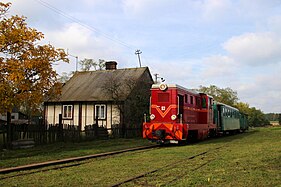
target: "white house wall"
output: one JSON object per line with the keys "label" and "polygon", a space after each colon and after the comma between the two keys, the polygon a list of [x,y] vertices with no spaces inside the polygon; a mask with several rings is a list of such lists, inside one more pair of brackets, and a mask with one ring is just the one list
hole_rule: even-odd
{"label": "white house wall", "polygon": [[120,124],[120,111],[117,105],[113,105],[112,110],[112,124]]}
{"label": "white house wall", "polygon": [[62,112],[62,107],[60,106],[55,105],[55,124],[58,124],[59,122],[59,114],[63,113]]}
{"label": "white house wall", "polygon": [[46,106],[45,107],[45,117],[46,119],[48,124],[58,124],[59,122],[59,114],[61,114],[61,106],[59,105],[60,106],[56,105],[48,105]]}
{"label": "white house wall", "polygon": [[[103,126],[106,128],[111,128],[111,124],[119,124],[120,122],[120,113],[117,105],[107,104],[106,105],[106,120],[99,120],[98,123],[99,126]],[[56,104],[47,104],[49,105],[45,105],[45,118],[47,122],[47,124],[58,124],[59,122],[59,114],[62,114],[62,105],[60,104],[54,105]],[[95,105],[91,103],[92,104],[87,103],[89,104],[82,104],[82,116],[81,114],[82,119],[81,130],[85,130],[85,125],[91,125],[96,123],[96,122],[94,118],[95,110],[94,112],[95,106]],[[79,104],[74,104],[73,107],[73,119],[69,120],[65,119],[61,120],[66,128],[66,125],[78,125],[79,123]]]}
{"label": "white house wall", "polygon": [[95,123],[94,120],[94,105],[92,104],[86,104],[82,105],[82,130],[84,130],[85,125],[93,125]]}
{"label": "white house wall", "polygon": [[78,125],[79,123],[79,106],[80,105],[76,104],[72,106],[74,107],[73,111],[74,109],[73,114],[73,121],[72,119],[73,124],[70,125]]}

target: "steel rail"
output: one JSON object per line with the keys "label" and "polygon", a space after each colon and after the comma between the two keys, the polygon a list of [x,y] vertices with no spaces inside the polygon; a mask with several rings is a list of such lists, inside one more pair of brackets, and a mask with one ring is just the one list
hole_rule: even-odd
{"label": "steel rail", "polygon": [[121,150],[103,153],[89,155],[76,157],[69,158],[57,160],[48,161],[44,162],[31,164],[14,167],[0,169],[0,174],[5,174],[18,171],[28,170],[40,168],[48,166],[50,166],[68,163],[77,161],[81,161],[94,158],[109,156],[127,152],[135,151],[140,150],[149,149],[159,147],[159,145],[154,145],[150,146],[144,146],[132,148]]}
{"label": "steel rail", "polygon": [[[170,164],[168,164],[160,168],[146,172],[147,173],[143,173],[137,176],[132,177],[120,182],[110,186],[112,187],[116,187],[121,186],[121,185],[126,183],[131,182],[138,179],[146,176],[147,175],[157,172],[166,168],[172,166],[176,165],[187,160],[187,159],[190,160],[203,155],[207,154],[207,153],[212,151],[215,150],[222,148],[223,147],[219,147],[206,151],[200,153],[186,158],[184,158],[178,161],[174,162]],[[207,164],[206,163],[204,164],[198,168],[198,169],[203,166]]]}

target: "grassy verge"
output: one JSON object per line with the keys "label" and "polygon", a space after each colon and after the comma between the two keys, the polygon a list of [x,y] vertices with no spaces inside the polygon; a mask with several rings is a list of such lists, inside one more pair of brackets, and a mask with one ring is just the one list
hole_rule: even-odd
{"label": "grassy verge", "polygon": [[[280,186],[281,176],[281,127],[275,127],[273,128],[259,128],[243,134],[204,141],[199,143],[186,146],[171,146],[159,149],[147,150],[136,152],[126,153],[119,155],[106,158],[98,158],[80,162],[78,166],[72,167],[67,167],[57,170],[52,170],[41,172],[27,172],[14,173],[0,176],[0,185],[3,186],[109,186],[129,178],[156,169],[160,170],[148,175],[133,182],[122,185],[125,186]],[[204,151],[208,151],[207,153],[190,160],[189,157]],[[17,174],[18,176],[11,178],[5,178]],[[20,175],[24,173],[29,173],[26,175]],[[167,166],[173,163],[173,166]]]}
{"label": "grassy verge", "polygon": [[34,163],[60,159],[78,156],[82,156],[86,155],[99,153],[112,151],[124,149],[139,146],[151,145],[152,144],[143,139],[116,139],[112,140],[98,140],[86,142],[76,143],[63,143],[63,142],[46,145],[38,146],[28,149],[6,150],[0,152],[0,168],[4,168],[22,165]]}

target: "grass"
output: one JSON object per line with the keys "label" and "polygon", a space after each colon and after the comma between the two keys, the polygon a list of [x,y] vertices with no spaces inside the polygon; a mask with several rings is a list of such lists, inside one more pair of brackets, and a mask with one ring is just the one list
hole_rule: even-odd
{"label": "grass", "polygon": [[93,154],[118,150],[132,147],[150,145],[152,144],[143,139],[116,139],[111,141],[105,140],[99,140],[77,143],[63,143],[63,142],[45,145],[39,146],[33,147],[35,148],[26,149],[8,150],[4,150],[0,151],[0,168],[14,167],[15,166],[23,165],[51,160],[54,160],[66,158],[78,156],[81,156]]}
{"label": "grass", "polygon": [[[159,168],[163,168],[156,172],[148,175],[133,182],[122,185],[125,186],[281,186],[281,127],[275,127],[273,128],[258,128],[246,133],[242,134],[209,140],[186,146],[170,146],[159,149],[147,150],[122,154],[105,158],[100,158],[79,162],[80,165],[73,167],[67,167],[60,169],[41,172],[32,172],[28,171],[3,175],[1,176],[0,185],[3,186],[109,186],[129,178]],[[101,142],[101,146],[97,148],[100,152],[107,147],[113,148],[115,143]],[[190,159],[187,158],[207,150],[206,154]],[[86,149],[86,150],[96,152],[95,147]],[[4,178],[17,174],[18,176],[11,178]],[[135,140],[135,143],[142,142],[141,140]],[[177,163],[172,166],[167,166],[172,163]],[[52,155],[57,155],[54,150]],[[81,148],[78,152],[85,149]],[[24,173],[28,175],[20,175]],[[213,149],[220,147],[219,149]]]}

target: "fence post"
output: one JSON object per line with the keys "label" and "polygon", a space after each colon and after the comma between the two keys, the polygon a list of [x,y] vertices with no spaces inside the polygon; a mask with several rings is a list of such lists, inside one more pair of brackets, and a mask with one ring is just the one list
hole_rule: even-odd
{"label": "fence post", "polygon": [[58,137],[59,141],[63,141],[63,131],[62,118],[62,114],[59,114],[59,120],[58,133]]}
{"label": "fence post", "polygon": [[11,112],[7,112],[7,147],[10,148],[11,148],[11,144],[13,139],[11,123]]}
{"label": "fence post", "polygon": [[122,133],[122,138],[125,138],[126,132],[126,130],[125,123],[122,123],[122,131],[121,129]]}

